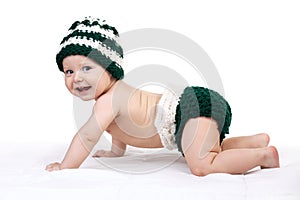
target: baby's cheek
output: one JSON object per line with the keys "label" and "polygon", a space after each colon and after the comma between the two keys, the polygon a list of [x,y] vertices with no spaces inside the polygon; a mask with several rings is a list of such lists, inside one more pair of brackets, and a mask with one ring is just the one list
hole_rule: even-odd
{"label": "baby's cheek", "polygon": [[65,82],[65,85],[67,89],[68,89],[70,93],[74,94],[74,90],[73,89],[72,84],[71,84],[67,82]]}
{"label": "baby's cheek", "polygon": [[65,79],[65,85],[69,91],[70,89],[71,91],[71,85],[72,87],[71,81]]}

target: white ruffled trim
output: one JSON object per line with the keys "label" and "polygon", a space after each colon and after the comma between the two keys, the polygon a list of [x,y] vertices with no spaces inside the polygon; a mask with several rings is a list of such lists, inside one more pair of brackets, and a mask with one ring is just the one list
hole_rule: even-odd
{"label": "white ruffled trim", "polygon": [[122,58],[117,52],[112,50],[104,44],[99,44],[99,42],[95,42],[91,39],[89,39],[85,36],[82,38],[78,38],[78,36],[76,36],[70,38],[62,44],[61,44],[59,49],[58,52],[59,52],[65,47],[68,45],[72,44],[85,45],[94,49],[96,49],[102,53],[107,57],[118,64],[120,66],[122,66]]}
{"label": "white ruffled trim", "polygon": [[154,124],[157,130],[161,140],[161,142],[165,148],[170,149],[168,150],[176,149],[177,145],[175,141],[175,136],[174,134],[176,130],[175,120],[176,108],[177,105],[179,100],[178,96],[170,91],[166,90],[162,95],[162,96],[157,106],[157,111],[155,120]]}

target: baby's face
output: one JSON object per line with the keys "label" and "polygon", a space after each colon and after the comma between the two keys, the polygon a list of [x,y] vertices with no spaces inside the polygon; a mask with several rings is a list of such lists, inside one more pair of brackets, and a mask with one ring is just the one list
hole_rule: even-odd
{"label": "baby's face", "polygon": [[111,81],[110,74],[102,67],[98,64],[92,60],[84,56],[80,55],[73,55],[66,57],[63,61],[63,65],[65,76],[65,84],[69,91],[74,95],[84,100],[90,100],[98,98],[106,89],[108,85],[109,85]]}

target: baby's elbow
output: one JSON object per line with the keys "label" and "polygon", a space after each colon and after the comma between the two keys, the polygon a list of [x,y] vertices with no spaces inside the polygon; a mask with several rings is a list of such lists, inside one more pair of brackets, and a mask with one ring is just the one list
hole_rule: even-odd
{"label": "baby's elbow", "polygon": [[82,142],[85,142],[91,144],[96,144],[98,142],[99,138],[100,137],[94,134],[86,133],[79,133],[80,139],[81,137]]}

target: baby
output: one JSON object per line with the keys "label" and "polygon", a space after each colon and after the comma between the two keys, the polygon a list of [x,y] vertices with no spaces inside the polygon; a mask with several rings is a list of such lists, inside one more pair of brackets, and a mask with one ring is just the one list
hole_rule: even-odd
{"label": "baby", "polygon": [[95,18],[88,17],[80,21],[74,22],[70,28],[67,36],[63,38],[56,59],[59,68],[65,75],[65,85],[72,94],[83,100],[95,100],[92,114],[88,120],[75,135],[65,156],[61,163],[56,162],[46,166],[46,170],[50,171],[71,168],[78,168],[84,161],[93,149],[104,131],[112,135],[112,146],[110,151],[97,150],[93,157],[116,157],[123,156],[126,150],[126,145],[148,148],[157,148],[178,149],[183,155],[192,174],[199,176],[203,176],[213,173],[219,173],[242,174],[257,166],[264,168],[274,168],[279,167],[279,157],[276,148],[268,145],[270,140],[268,134],[262,133],[250,136],[235,137],[226,139],[224,134],[228,134],[231,121],[231,108],[225,99],[215,91],[201,87],[186,87],[179,93],[168,89],[162,94],[151,93],[131,86],[122,81],[124,74],[122,67],[123,51],[118,40],[119,36],[117,30],[102,20]]}

